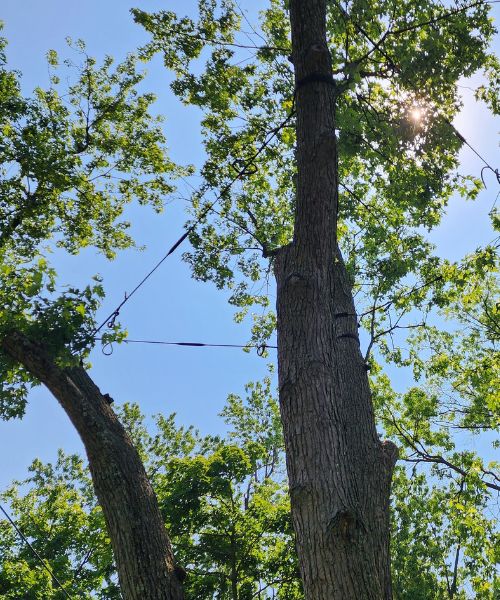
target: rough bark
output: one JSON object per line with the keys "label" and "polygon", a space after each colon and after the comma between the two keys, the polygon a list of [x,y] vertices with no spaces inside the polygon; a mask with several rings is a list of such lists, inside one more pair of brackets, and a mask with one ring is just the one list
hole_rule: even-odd
{"label": "rough bark", "polygon": [[360,351],[356,317],[350,284],[336,241],[338,186],[334,112],[336,89],[332,82],[331,63],[326,40],[326,0],[290,0],[293,56],[296,81],[297,144],[297,189],[295,230],[293,243],[280,250],[275,262],[277,286],[279,391],[285,440],[293,522],[306,600],[387,600],[391,598],[389,547],[389,503],[391,476],[398,452],[392,443],[380,441],[377,434],[366,367]]}
{"label": "rough bark", "polygon": [[109,404],[109,399],[104,396],[82,367],[59,367],[42,346],[18,332],[13,332],[2,340],[2,350],[11,357],[22,364],[53,393],[69,417],[79,434],[84,444],[96,493],[103,511],[117,566],[121,590],[125,600],[183,600],[183,594],[178,575],[182,570],[176,567],[170,542],[161,517],[156,497],[149,482],[140,458],[129,436],[120,423]]}

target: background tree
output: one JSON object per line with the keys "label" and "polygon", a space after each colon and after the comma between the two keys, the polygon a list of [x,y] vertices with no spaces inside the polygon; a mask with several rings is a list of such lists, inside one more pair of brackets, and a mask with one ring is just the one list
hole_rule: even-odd
{"label": "background tree", "polygon": [[[38,460],[33,461],[28,479],[13,485],[2,494],[2,500],[8,500],[21,532],[26,536],[71,597],[116,599],[121,598],[110,544],[101,510],[97,503],[89,473],[81,458],[75,455],[69,457],[59,450],[57,463],[53,464],[43,464]],[[7,522],[2,520],[1,540],[0,595],[6,599],[63,598],[61,590],[50,574]]]}
{"label": "background tree", "polygon": [[[184,586],[189,599],[247,600],[251,598],[304,599],[297,565],[284,469],[284,453],[278,407],[267,380],[248,385],[246,398],[230,395],[222,415],[229,430],[224,437],[202,437],[193,429],[176,425],[174,416],[156,415],[154,427],[148,427],[137,405],[125,405],[119,410],[121,418],[139,450],[157,494],[163,516],[171,534],[177,558],[189,570]],[[476,598],[493,599],[498,592],[496,570],[498,539],[494,520],[486,516],[487,497],[472,475],[455,481],[444,472],[429,480],[424,473],[397,467],[393,487],[392,549],[394,594],[397,599],[439,600],[453,598]],[[28,479],[10,487],[1,497],[9,502],[18,525],[73,597],[121,598],[104,521],[81,458],[60,453],[56,465],[33,461]],[[27,547],[22,544],[9,524],[4,521],[0,530],[0,546],[3,558],[0,573],[0,592],[4,598],[60,598],[61,592]]]}
{"label": "background tree", "polygon": [[[120,412],[122,420],[140,452],[159,498],[160,508],[175,545],[177,558],[190,571],[185,585],[188,598],[206,599],[249,600],[256,597],[302,598],[295,556],[284,470],[284,456],[278,408],[270,393],[270,379],[263,382],[249,385],[247,400],[231,395],[223,415],[230,429],[227,437],[202,437],[192,428],[177,427],[173,416],[157,415],[154,433],[149,433],[137,405],[125,405]],[[18,486],[11,487],[2,497],[8,499],[24,534],[33,539],[37,550],[46,559],[57,578],[67,584],[66,590],[77,597],[121,598],[115,582],[115,571],[101,513],[91,489],[90,479],[77,456],[67,457],[61,453],[56,465],[43,465],[37,460],[31,466],[31,477],[18,485],[30,488],[27,494],[21,494]],[[34,556],[16,537],[5,522],[0,535],[5,558],[0,573],[0,586],[6,598],[15,597],[22,591],[26,598],[36,597],[57,598],[62,595]]]}

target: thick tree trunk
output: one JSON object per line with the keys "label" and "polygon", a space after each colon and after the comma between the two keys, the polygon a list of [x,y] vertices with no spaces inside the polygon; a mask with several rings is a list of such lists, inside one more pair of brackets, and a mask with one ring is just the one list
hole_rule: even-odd
{"label": "thick tree trunk", "polygon": [[392,443],[380,441],[377,435],[366,368],[360,351],[355,310],[347,274],[336,241],[338,187],[335,125],[334,121],[335,87],[332,82],[330,56],[326,42],[326,0],[290,0],[293,56],[296,80],[297,141],[297,198],[294,241],[279,251],[275,264],[277,288],[279,384],[293,520],[306,600],[387,600],[391,598],[389,543],[389,502],[391,478],[398,451]]}
{"label": "thick tree trunk", "polygon": [[52,392],[68,415],[79,434],[84,444],[96,493],[104,514],[116,561],[121,589],[125,600],[182,600],[183,594],[178,575],[183,571],[175,566],[171,545],[160,514],[156,497],[150,484],[139,456],[130,438],[118,420],[109,403],[82,367],[59,368],[40,344],[35,343],[16,331],[2,339],[2,350],[22,364]]}

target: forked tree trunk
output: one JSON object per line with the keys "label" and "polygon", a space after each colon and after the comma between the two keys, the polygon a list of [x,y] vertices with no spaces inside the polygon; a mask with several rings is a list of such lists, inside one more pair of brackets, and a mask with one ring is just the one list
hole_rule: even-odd
{"label": "forked tree trunk", "polygon": [[22,364],[52,392],[68,415],[84,443],[96,494],[103,511],[117,566],[121,591],[125,600],[183,600],[183,594],[179,578],[183,570],[175,566],[171,545],[161,517],[156,497],[149,482],[140,458],[129,436],[120,423],[108,402],[82,367],[59,368],[40,344],[35,343],[19,333],[13,333],[2,339],[2,350]]}
{"label": "forked tree trunk", "polygon": [[277,286],[279,386],[280,404],[284,430],[293,522],[306,600],[387,600],[391,598],[389,543],[389,499],[392,473],[398,451],[392,443],[380,441],[377,435],[366,368],[360,351],[356,317],[351,290],[336,240],[338,188],[334,113],[335,97],[330,57],[326,42],[326,0],[290,0],[292,35],[292,60],[295,68],[297,125],[297,191],[294,242],[279,251],[275,264]]}

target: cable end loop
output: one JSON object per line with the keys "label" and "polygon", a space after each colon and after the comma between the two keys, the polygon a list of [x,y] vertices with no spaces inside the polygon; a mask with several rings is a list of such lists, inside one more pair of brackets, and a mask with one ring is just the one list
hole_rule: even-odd
{"label": "cable end loop", "polygon": [[259,357],[263,357],[266,352],[267,349],[267,345],[264,343],[258,346],[257,347],[257,354]]}

